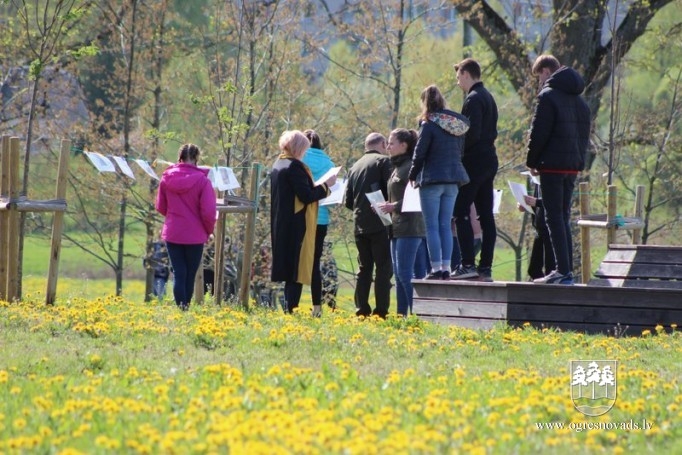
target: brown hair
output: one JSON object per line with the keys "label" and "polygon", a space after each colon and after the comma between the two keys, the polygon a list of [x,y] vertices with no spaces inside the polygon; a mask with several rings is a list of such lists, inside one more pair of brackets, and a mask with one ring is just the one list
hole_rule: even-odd
{"label": "brown hair", "polygon": [[196,163],[200,154],[199,147],[194,144],[188,143],[181,146],[178,153],[178,162],[182,162],[187,163],[187,162]]}
{"label": "brown hair", "polygon": [[454,65],[455,71],[460,71],[469,73],[472,79],[479,80],[481,76],[481,70],[480,66],[478,62],[471,58],[466,58],[459,63]]}
{"label": "brown hair", "polygon": [[418,132],[412,129],[409,130],[404,128],[399,128],[393,130],[390,134],[390,136],[394,137],[398,142],[407,144],[406,154],[412,155],[418,138]]}
{"label": "brown hair", "polygon": [[318,134],[315,130],[309,129],[308,129],[303,132],[310,142],[312,148],[321,149],[319,150],[323,149],[322,144],[320,138]]}
{"label": "brown hair", "polygon": [[430,85],[424,89],[421,93],[422,112],[418,118],[420,120],[427,121],[430,113],[436,112],[445,109],[446,106],[445,99],[436,85]]}
{"label": "brown hair", "polygon": [[535,75],[539,74],[544,68],[548,68],[553,73],[561,67],[560,63],[557,58],[550,54],[545,54],[537,57],[532,67],[532,74]]}

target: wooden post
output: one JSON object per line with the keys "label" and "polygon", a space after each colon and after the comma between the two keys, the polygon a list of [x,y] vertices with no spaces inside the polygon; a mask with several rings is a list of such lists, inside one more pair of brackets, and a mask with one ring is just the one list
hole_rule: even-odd
{"label": "wooden post", "polygon": [[[580,225],[581,243],[581,279],[583,284],[587,283],[591,277],[591,263],[590,240],[590,228],[587,226]],[[585,218],[590,213],[589,186],[587,182],[580,182],[579,188],[580,217]]]}
{"label": "wooden post", "polygon": [[223,292],[224,288],[223,284],[225,279],[224,272],[224,242],[225,234],[226,214],[223,212],[219,212],[219,216],[216,225],[214,240],[215,244],[214,249],[214,285],[213,294],[215,304],[220,305],[223,299]]}
{"label": "wooden post", "polygon": [[[64,211],[56,211],[53,217],[53,221],[51,243],[51,251],[48,269],[48,278],[46,294],[46,304],[51,305],[55,303],[61,245],[61,238],[63,230],[64,218]],[[58,173],[56,186],[55,199],[60,200],[65,199],[67,184],[68,166],[70,154],[71,144],[70,140],[62,140],[58,168]]]}
{"label": "wooden post", "polygon": [[609,185],[608,188],[607,213],[607,250],[609,249],[611,244],[616,244],[616,232],[617,228],[614,223],[615,223],[615,218],[617,214],[617,187],[614,185]]}
{"label": "wooden post", "polygon": [[248,309],[249,301],[249,291],[250,277],[253,253],[253,245],[255,237],[255,225],[258,208],[260,181],[260,177],[263,166],[259,163],[252,163],[251,184],[249,198],[253,203],[253,208],[248,212],[244,238],[244,247],[240,279],[239,300],[244,309]]}
{"label": "wooden post", "polygon": [[[7,300],[7,287],[9,267],[8,255],[9,247],[9,210],[0,210],[0,300]],[[9,198],[9,178],[10,140],[9,136],[4,135],[2,138],[2,145],[0,157],[0,170],[1,174],[0,181],[0,195],[4,198]]]}
{"label": "wooden post", "polygon": [[[20,299],[19,290],[19,272],[18,268],[19,260],[19,237],[20,219],[18,210],[9,210],[8,240],[8,253],[7,258],[8,262],[7,287],[7,301],[13,301]],[[10,137],[9,158],[9,192],[10,200],[18,200],[20,193],[19,168],[20,156],[20,142],[18,137]]]}
{"label": "wooden post", "polygon": [[[203,261],[203,254],[202,256],[202,260],[195,276],[194,285],[194,293],[195,303],[202,304],[204,299],[204,290],[203,267],[202,268]],[[206,248],[205,244],[203,248]]]}
{"label": "wooden post", "polygon": [[[644,185],[637,185],[636,189],[635,198],[635,202],[634,217],[643,222],[642,213],[643,215],[643,209]],[[642,243],[642,228],[633,229],[632,238],[632,243],[637,245]]]}

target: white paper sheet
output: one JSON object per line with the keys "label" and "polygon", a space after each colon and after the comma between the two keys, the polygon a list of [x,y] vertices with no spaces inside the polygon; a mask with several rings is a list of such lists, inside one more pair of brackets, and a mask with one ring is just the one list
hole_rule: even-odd
{"label": "white paper sheet", "polygon": [[333,176],[338,175],[338,174],[342,168],[341,166],[337,166],[339,167],[334,167],[327,171],[324,175],[314,182],[314,185],[317,186],[321,185],[327,181],[327,180]]}
{"label": "white paper sheet", "polygon": [[526,186],[524,184],[508,181],[509,186],[512,193],[517,202],[527,211],[532,214],[534,213],[532,208],[526,203],[524,198],[527,194]]}
{"label": "white paper sheet", "polygon": [[384,197],[381,191],[379,190],[370,193],[366,193],[366,196],[375,212],[380,218],[382,222],[386,227],[392,224],[390,214],[385,213],[381,210],[380,205],[386,202]]}
{"label": "white paper sheet", "polygon": [[494,189],[493,192],[493,199],[494,197],[493,206],[493,214],[499,214],[502,198],[503,190],[498,190]]}
{"label": "white paper sheet", "polygon": [[122,173],[130,178],[135,179],[135,177],[132,171],[125,158],[124,157],[116,156],[110,156],[116,163],[121,171],[122,171]]}
{"label": "white paper sheet", "polygon": [[149,164],[145,161],[140,159],[137,159],[133,161],[135,161],[141,169],[145,172],[151,177],[157,180],[160,180],[156,173],[154,171]]}
{"label": "white paper sheet", "polygon": [[413,187],[411,183],[408,182],[403,196],[402,207],[402,212],[421,212],[421,206],[419,192],[419,188]]}
{"label": "white paper sheet", "polygon": [[93,152],[83,151],[86,156],[99,172],[111,172],[116,173],[116,168],[113,162],[103,155],[97,152]]}
{"label": "white paper sheet", "polygon": [[524,171],[519,174],[528,176],[533,184],[540,185],[539,176],[532,175],[530,172],[531,171]]}
{"label": "white paper sheet", "polygon": [[340,179],[330,188],[331,192],[329,196],[319,201],[319,206],[326,206],[330,205],[339,204],[343,201],[343,198],[347,184],[347,179]]}
{"label": "white paper sheet", "polygon": [[234,172],[231,168],[222,166],[212,168],[209,174],[212,174],[213,178],[212,182],[216,188],[220,191],[228,191],[240,188],[239,182]]}

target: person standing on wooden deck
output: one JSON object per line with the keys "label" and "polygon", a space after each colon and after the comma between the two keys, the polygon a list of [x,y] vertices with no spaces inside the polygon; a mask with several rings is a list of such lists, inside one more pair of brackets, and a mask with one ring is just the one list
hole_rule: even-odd
{"label": "person standing on wooden deck", "polygon": [[[366,137],[364,146],[365,150],[363,156],[356,161],[348,173],[346,190],[344,196],[344,206],[353,211],[355,243],[358,251],[358,267],[355,296],[356,315],[367,317],[373,314],[385,319],[389,311],[391,282],[393,274],[388,233],[379,215],[375,213],[366,194],[380,190],[386,200],[388,196],[387,185],[393,169],[390,160],[386,153],[386,139],[381,133],[373,132]],[[375,267],[376,271],[374,289],[376,306],[373,311],[369,304],[369,294]]]}
{"label": "person standing on wooden deck", "polygon": [[[492,281],[492,267],[497,231],[493,212],[494,204],[493,182],[498,170],[498,160],[495,144],[497,133],[498,109],[494,99],[481,80],[481,67],[475,60],[468,58],[454,66],[458,85],[466,95],[461,113],[469,119],[470,127],[466,134],[462,162],[471,181],[462,187],[457,197],[454,212],[458,241],[461,252],[461,264],[452,273],[451,280],[474,279],[485,281]],[[482,231],[480,259],[477,268],[475,262],[474,236],[470,214],[470,205],[474,203]]]}
{"label": "person standing on wooden deck", "polygon": [[535,61],[532,68],[532,74],[538,77],[540,90],[532,119],[528,144],[526,164],[533,175],[539,175],[546,221],[555,258],[556,269],[544,277],[535,280],[533,282],[551,284],[573,284],[572,243],[570,224],[571,203],[577,174],[585,168],[585,158],[589,142],[591,116],[589,108],[580,95],[585,87],[583,78],[572,68],[560,65],[558,59],[551,55],[541,55]]}
{"label": "person standing on wooden deck", "polygon": [[453,241],[451,229],[451,220],[459,188],[469,182],[469,178],[462,164],[461,155],[464,143],[464,136],[469,127],[469,122],[466,117],[447,108],[445,99],[437,86],[429,85],[421,93],[421,113],[418,118],[420,124],[418,137],[408,178],[412,187],[419,187],[419,197],[426,229],[426,237],[431,267],[431,271],[424,279],[431,280],[446,280],[450,278]]}

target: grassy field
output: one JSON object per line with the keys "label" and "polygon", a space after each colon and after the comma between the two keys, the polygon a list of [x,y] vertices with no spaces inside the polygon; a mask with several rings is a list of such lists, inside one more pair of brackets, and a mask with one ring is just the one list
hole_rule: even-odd
{"label": "grassy field", "polygon": [[[432,325],[414,318],[358,319],[343,305],[335,312],[326,311],[321,318],[311,318],[307,308],[292,316],[257,308],[247,312],[233,306],[193,305],[188,313],[178,311],[172,303],[102,296],[90,299],[79,297],[80,288],[67,284],[55,306],[46,307],[37,293],[17,304],[0,303],[0,453],[113,454],[187,453],[274,454],[547,454],[682,453],[682,393],[679,382],[682,372],[682,334],[678,331],[623,338],[498,327],[488,332]],[[571,395],[569,361],[579,359],[617,359],[617,398],[610,411],[599,417],[589,417],[577,411]]]}

